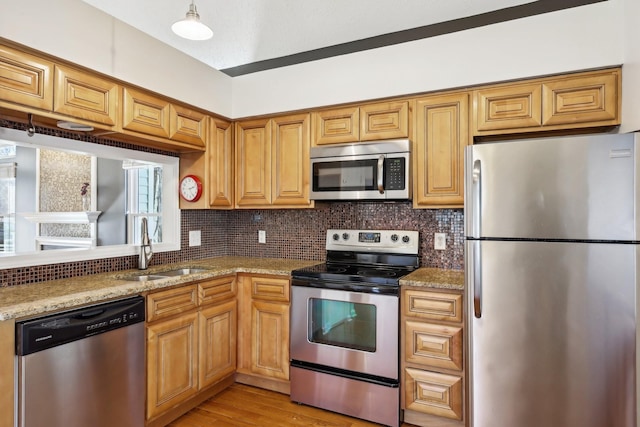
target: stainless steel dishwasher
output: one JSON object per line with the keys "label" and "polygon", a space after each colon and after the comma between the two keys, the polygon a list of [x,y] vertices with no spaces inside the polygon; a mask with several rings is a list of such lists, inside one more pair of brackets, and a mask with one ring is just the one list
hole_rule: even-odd
{"label": "stainless steel dishwasher", "polygon": [[145,381],[145,366],[144,297],[136,297],[86,307],[29,320],[16,322],[17,386],[18,397],[17,426],[25,427],[144,427]]}

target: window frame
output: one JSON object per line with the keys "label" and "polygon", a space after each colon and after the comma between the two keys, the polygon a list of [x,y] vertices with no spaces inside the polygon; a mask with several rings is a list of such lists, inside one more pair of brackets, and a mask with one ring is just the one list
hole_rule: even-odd
{"label": "window frame", "polygon": [[[105,158],[157,163],[163,165],[163,179],[162,200],[163,242],[153,245],[153,251],[157,253],[180,250],[181,246],[180,237],[180,214],[178,194],[177,190],[179,175],[179,158],[170,156],[79,141],[49,135],[37,134],[29,137],[26,132],[8,128],[0,128],[0,138],[9,141],[14,141],[18,144],[35,148],[43,147],[51,149],[74,151]],[[0,269],[13,268],[81,261],[109,258],[116,258],[139,254],[139,245],[134,244],[100,246],[89,248],[75,248],[14,254],[0,255]]]}

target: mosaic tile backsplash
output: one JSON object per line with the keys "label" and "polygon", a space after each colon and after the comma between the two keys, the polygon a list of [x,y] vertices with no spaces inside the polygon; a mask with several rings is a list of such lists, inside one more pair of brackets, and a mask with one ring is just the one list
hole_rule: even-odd
{"label": "mosaic tile backsplash", "polygon": [[[186,210],[181,212],[181,251],[154,254],[151,265],[179,262],[227,255],[324,261],[326,230],[332,228],[359,229],[396,229],[417,230],[420,234],[420,246],[419,253],[421,266],[463,270],[464,257],[463,244],[463,209],[413,209],[411,202],[333,202],[317,204],[315,209],[295,210],[234,210],[230,211]],[[138,256],[127,256],[114,258],[7,269],[0,270],[0,286],[8,286],[137,268]],[[131,145],[62,131],[36,128],[39,132],[97,143],[135,148]],[[433,249],[434,233],[446,233],[446,250],[438,251]],[[201,230],[201,246],[188,247],[188,235],[191,230]],[[0,120],[0,126],[22,128],[22,124]],[[258,244],[258,230],[266,231],[266,244]],[[151,149],[143,149],[147,151],[158,151]]]}
{"label": "mosaic tile backsplash", "polygon": [[[226,211],[192,210],[182,211],[181,250],[154,254],[151,265],[178,262],[226,255],[277,258],[285,258],[323,261],[325,256],[325,231],[330,228],[377,229],[396,229],[417,230],[420,234],[420,246],[419,253],[421,266],[454,269],[463,269],[463,211],[459,209],[429,210],[414,210],[410,202],[392,203],[360,203],[326,203],[312,210],[248,210]],[[136,268],[138,261],[136,256],[122,257],[0,270],[0,286],[7,286]],[[432,248],[435,232],[446,233],[447,250],[437,251]],[[200,230],[202,246],[188,247],[188,235],[190,230]],[[266,231],[266,244],[258,244],[258,230]]]}

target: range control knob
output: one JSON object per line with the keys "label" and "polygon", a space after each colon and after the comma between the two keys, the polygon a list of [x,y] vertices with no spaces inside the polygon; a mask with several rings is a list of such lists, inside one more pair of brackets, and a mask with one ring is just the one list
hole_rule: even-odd
{"label": "range control knob", "polygon": [[409,243],[410,239],[409,236],[406,235],[402,237],[402,241],[405,243]]}
{"label": "range control knob", "polygon": [[334,233],[332,236],[332,238],[334,241],[338,241],[340,237],[338,233]]}
{"label": "range control knob", "polygon": [[348,238],[350,237],[348,233],[347,234],[346,232],[342,234],[342,237],[345,241],[350,239]]}
{"label": "range control knob", "polygon": [[396,234],[392,234],[391,237],[391,241],[393,242],[397,242],[399,238],[400,237]]}

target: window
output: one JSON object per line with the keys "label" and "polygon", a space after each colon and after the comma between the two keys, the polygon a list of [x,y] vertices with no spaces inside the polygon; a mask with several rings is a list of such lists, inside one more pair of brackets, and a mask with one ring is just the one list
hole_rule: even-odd
{"label": "window", "polygon": [[[148,217],[150,235],[155,253],[180,250],[180,213],[178,203],[178,171],[179,159],[175,157],[96,144],[35,133],[34,137],[28,137],[26,132],[0,127],[0,165],[10,164],[0,168],[0,186],[0,268],[9,268],[133,255],[139,254],[140,232],[140,218]],[[100,212],[96,225],[95,243],[74,246],[75,237],[53,237],[54,243],[37,246],[38,232],[44,222],[55,223],[60,216],[67,222],[77,222],[77,216],[87,210],[81,192],[85,182],[89,182],[90,213]],[[60,151],[88,156],[92,159],[89,177],[69,178],[69,173],[44,173],[40,169],[38,150]],[[62,207],[50,208],[60,212],[47,212],[39,203],[43,199],[41,179],[49,180],[47,189],[69,187],[68,195],[57,195]],[[15,159],[3,159],[4,146],[15,145],[18,150]],[[9,172],[15,163],[13,178]],[[65,164],[67,172],[74,167]]]}

